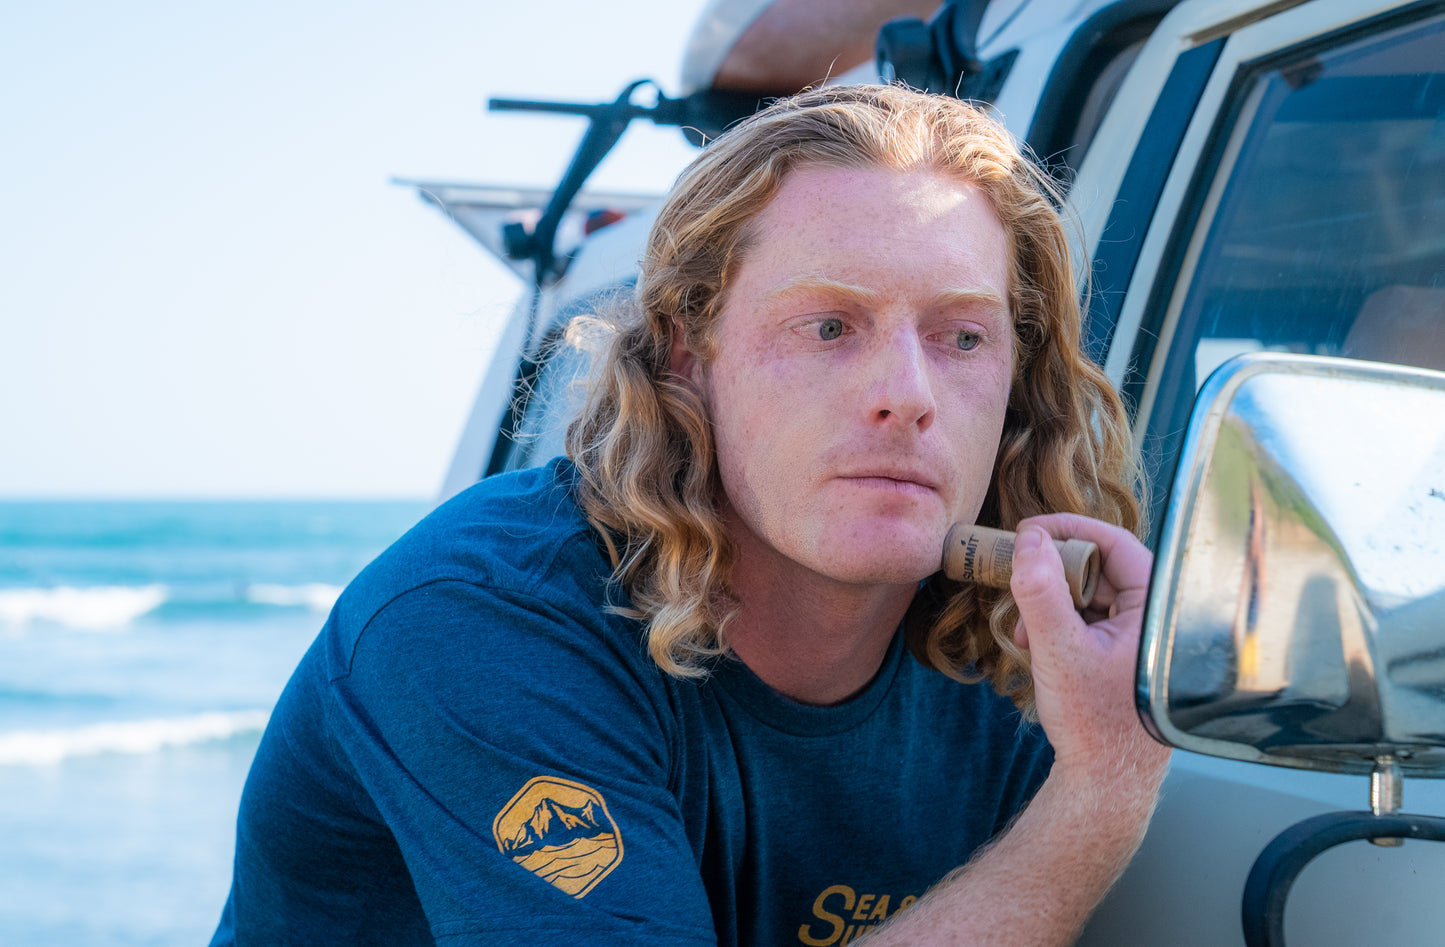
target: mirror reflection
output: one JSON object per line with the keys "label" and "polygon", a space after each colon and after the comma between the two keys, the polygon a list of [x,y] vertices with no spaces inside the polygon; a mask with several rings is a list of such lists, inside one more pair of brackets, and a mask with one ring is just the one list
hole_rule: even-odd
{"label": "mirror reflection", "polygon": [[1368,773],[1376,757],[1394,755],[1408,773],[1445,772],[1445,374],[1336,359],[1251,355],[1227,364],[1204,388],[1186,442],[1160,549],[1146,630],[1143,696],[1154,729],[1171,743],[1198,752],[1301,767]]}

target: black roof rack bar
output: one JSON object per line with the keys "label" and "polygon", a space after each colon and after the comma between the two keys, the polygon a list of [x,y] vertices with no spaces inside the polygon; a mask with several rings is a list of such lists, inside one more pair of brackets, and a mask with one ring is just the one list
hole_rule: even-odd
{"label": "black roof rack bar", "polygon": [[[529,233],[522,224],[509,224],[504,232],[509,255],[516,259],[530,259],[535,263],[534,281],[538,289],[561,274],[562,268],[556,256],[555,245],[556,231],[565,213],[587,179],[608,154],[634,119],[646,119],[657,125],[683,127],[695,145],[720,133],[727,125],[754,112],[766,97],[758,94],[707,90],[682,98],[667,98],[652,79],[639,79],[628,84],[613,102],[595,104],[498,98],[488,100],[489,111],[522,111],[585,116],[590,125],[540,219]],[[655,105],[633,104],[633,93],[645,85],[658,89]]]}

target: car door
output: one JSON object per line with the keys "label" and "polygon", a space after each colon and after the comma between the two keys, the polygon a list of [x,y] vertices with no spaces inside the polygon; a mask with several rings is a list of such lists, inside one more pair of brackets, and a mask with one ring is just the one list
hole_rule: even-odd
{"label": "car door", "polygon": [[[1079,173],[1071,198],[1094,269],[1086,342],[1129,402],[1151,482],[1157,523],[1195,393],[1212,369],[1239,352],[1266,350],[1338,355],[1445,370],[1445,2],[1395,4],[1366,0],[1310,0],[1304,3],[1185,3],[1166,18],[1137,60]],[[1245,878],[1259,850],[1289,824],[1322,811],[1368,808],[1368,780],[1210,759],[1177,750],[1158,815],[1138,858],[1089,928],[1083,944],[1242,944],[1238,914]],[[1327,853],[1305,870],[1290,900],[1285,926],[1290,943],[1324,945],[1378,942],[1436,943],[1445,924],[1438,879],[1445,877],[1445,846],[1419,842],[1384,849],[1360,841]],[[1418,779],[1406,785],[1404,810],[1445,814],[1445,792],[1438,783]]]}

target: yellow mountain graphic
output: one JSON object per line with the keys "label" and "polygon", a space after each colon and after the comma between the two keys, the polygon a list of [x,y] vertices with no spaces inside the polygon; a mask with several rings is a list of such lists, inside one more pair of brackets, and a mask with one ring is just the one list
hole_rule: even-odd
{"label": "yellow mountain graphic", "polygon": [[575,808],[562,805],[552,798],[544,798],[536,806],[532,814],[502,846],[503,851],[512,856],[523,855],[541,846],[557,847],[566,845],[577,839],[595,836],[606,832],[597,820],[595,805],[590,799],[585,805]]}
{"label": "yellow mountain graphic", "polygon": [[579,783],[554,777],[538,777],[529,781],[503,808],[494,821],[493,832],[500,851],[543,880],[576,897],[582,897],[621,861],[623,850],[621,837],[600,793]]}

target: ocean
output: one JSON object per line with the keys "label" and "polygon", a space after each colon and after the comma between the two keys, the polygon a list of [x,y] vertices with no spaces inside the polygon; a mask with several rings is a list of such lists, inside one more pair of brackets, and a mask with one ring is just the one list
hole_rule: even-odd
{"label": "ocean", "polygon": [[205,944],[217,921],[229,886],[236,809],[247,769],[274,701],[343,587],[366,563],[428,511],[428,502],[0,502],[0,947],[49,947]]}

